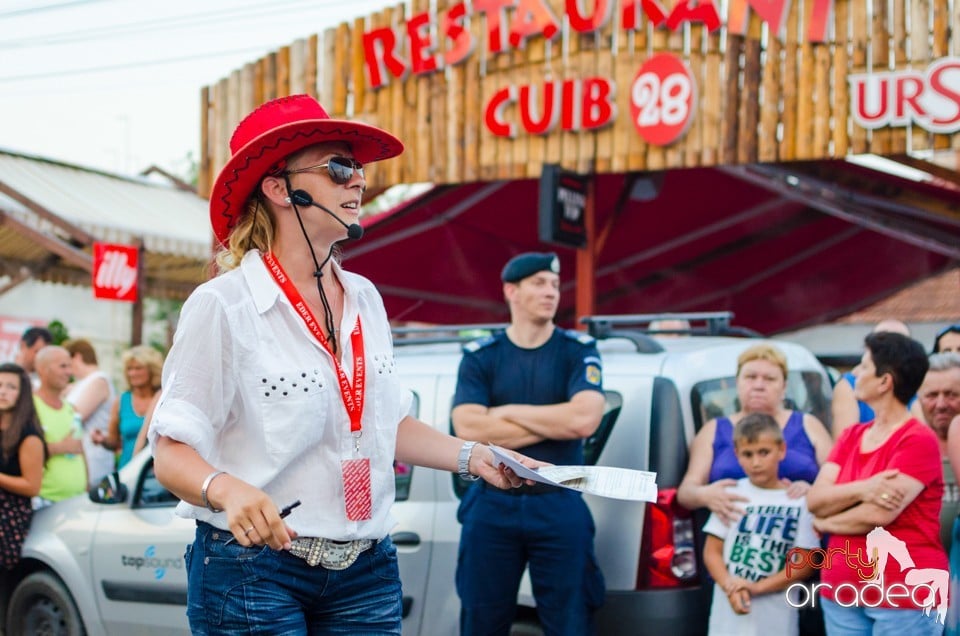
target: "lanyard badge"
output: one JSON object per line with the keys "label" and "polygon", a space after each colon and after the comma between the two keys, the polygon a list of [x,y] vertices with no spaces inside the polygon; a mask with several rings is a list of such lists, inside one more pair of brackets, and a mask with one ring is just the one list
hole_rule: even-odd
{"label": "lanyard badge", "polygon": [[362,416],[365,394],[365,363],[362,330],[359,316],[350,337],[354,358],[352,383],[347,377],[338,359],[331,350],[328,342],[313,314],[300,293],[290,280],[272,253],[265,253],[263,259],[267,268],[311,333],[331,356],[337,375],[341,398],[350,420],[350,428],[354,441],[355,458],[341,460],[346,518],[352,521],[369,520],[372,515],[371,470],[369,458],[360,457],[360,440],[362,433]]}

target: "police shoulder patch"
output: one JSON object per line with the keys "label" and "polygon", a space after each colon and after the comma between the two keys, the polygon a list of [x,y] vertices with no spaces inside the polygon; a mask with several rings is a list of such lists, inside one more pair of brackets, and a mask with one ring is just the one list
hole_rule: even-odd
{"label": "police shoulder patch", "polygon": [[472,353],[492,344],[496,341],[493,336],[486,336],[472,341],[463,346],[463,351]]}
{"label": "police shoulder patch", "polygon": [[585,379],[587,383],[597,386],[601,384],[601,370],[599,366],[595,364],[588,364],[585,369]]}
{"label": "police shoulder patch", "polygon": [[573,330],[563,330],[563,332],[566,337],[585,345],[593,344],[595,342],[595,338],[584,332]]}

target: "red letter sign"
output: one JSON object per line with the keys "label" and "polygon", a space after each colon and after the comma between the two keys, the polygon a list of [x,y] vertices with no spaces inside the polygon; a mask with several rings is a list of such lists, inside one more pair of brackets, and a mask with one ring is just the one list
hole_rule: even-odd
{"label": "red letter sign", "polygon": [[137,301],[137,281],[139,252],[138,247],[95,242],[94,247],[94,254],[92,278],[95,298],[132,302]]}
{"label": "red letter sign", "polygon": [[397,54],[397,38],[393,29],[389,27],[383,27],[363,33],[363,42],[365,62],[367,67],[369,84],[371,88],[378,88],[389,80],[385,76],[385,70],[397,78],[401,78],[405,73],[407,68],[406,64]]}
{"label": "red letter sign", "polygon": [[444,55],[445,64],[449,66],[462,62],[473,51],[473,42],[471,32],[464,27],[464,18],[466,14],[466,5],[462,2],[453,6],[444,14],[442,26],[442,30],[446,35],[449,41],[449,45]]}
{"label": "red letter sign", "polygon": [[850,75],[848,79],[851,87],[851,112],[854,122],[863,128],[874,129],[887,126],[896,127],[914,124],[932,133],[950,134],[960,130],[960,57],[945,57],[933,61],[925,71],[915,70],[890,71]]}
{"label": "red letter sign", "polygon": [[664,146],[674,142],[685,132],[690,123],[695,100],[695,87],[691,74],[681,59],[672,54],[662,53],[649,58],[639,70],[630,90],[632,119],[640,135],[651,145]]}

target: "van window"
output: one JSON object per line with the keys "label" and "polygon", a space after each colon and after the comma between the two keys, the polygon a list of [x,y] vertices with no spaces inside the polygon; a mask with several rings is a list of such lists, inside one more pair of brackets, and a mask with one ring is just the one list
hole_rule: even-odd
{"label": "van window", "polygon": [[603,415],[597,429],[590,437],[585,440],[583,449],[584,457],[584,465],[596,465],[605,446],[616,421],[621,411],[623,400],[621,394],[613,391],[605,391],[605,406]]}
{"label": "van window", "polygon": [[[695,384],[691,392],[691,399],[695,428],[697,432],[705,422],[718,417],[731,415],[740,409],[736,391],[736,378],[731,376],[699,382]],[[791,371],[787,381],[785,404],[787,408],[813,414],[830,429],[830,395],[823,376],[815,371]]]}
{"label": "van window", "polygon": [[[395,501],[399,502],[406,501],[409,497],[414,466],[411,464],[395,460],[393,465],[395,478]],[[413,398],[410,411],[408,414],[415,418],[419,419],[420,398],[416,392],[411,391]]]}
{"label": "van window", "polygon": [[153,458],[147,461],[141,476],[135,495],[132,508],[141,508],[168,507],[177,505],[180,500],[160,483],[155,474]]}

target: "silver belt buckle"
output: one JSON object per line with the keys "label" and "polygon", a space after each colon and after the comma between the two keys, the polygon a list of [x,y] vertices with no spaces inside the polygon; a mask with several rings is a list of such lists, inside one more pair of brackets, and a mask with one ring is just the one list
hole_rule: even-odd
{"label": "silver belt buckle", "polygon": [[331,570],[342,570],[348,568],[356,561],[360,554],[369,548],[372,544],[372,540],[367,539],[339,542],[328,539],[310,537],[312,538],[298,538],[293,541],[290,553],[305,560],[312,567],[319,565]]}

